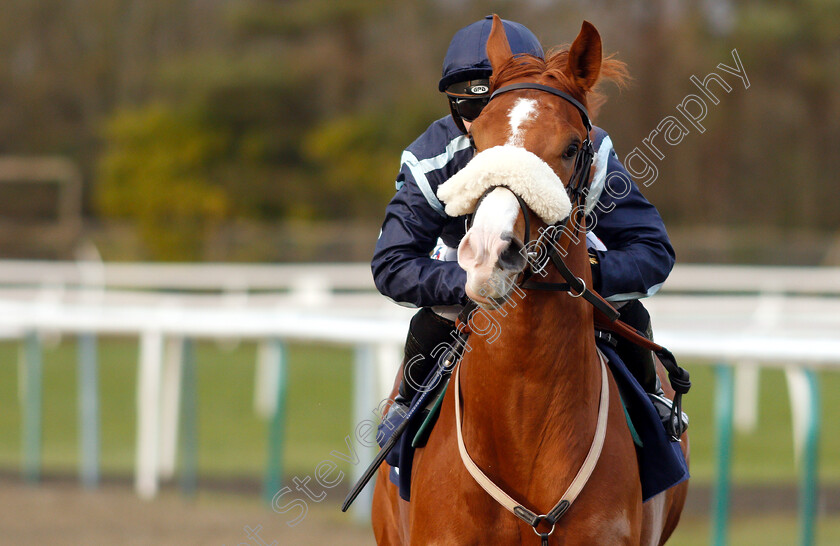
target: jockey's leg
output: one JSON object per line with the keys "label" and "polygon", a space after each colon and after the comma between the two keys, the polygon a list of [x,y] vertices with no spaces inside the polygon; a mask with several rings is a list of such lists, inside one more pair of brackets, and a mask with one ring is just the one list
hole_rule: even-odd
{"label": "jockey's leg", "polygon": [[[657,377],[653,352],[619,336],[616,349],[627,367],[647,393],[657,393]],[[650,339],[653,339],[650,315],[639,300],[632,300],[620,307],[620,319],[640,332]]]}
{"label": "jockey's leg", "polygon": [[[664,425],[668,422],[673,402],[666,397],[656,371],[655,357],[652,351],[619,337],[616,350],[630,371],[638,381],[641,386],[649,396]],[[632,300],[620,308],[620,319],[653,340],[653,336],[650,315],[639,300]],[[682,417],[685,427],[688,427],[688,418],[683,412]]]}
{"label": "jockey's leg", "polygon": [[398,410],[405,410],[419,390],[437,363],[443,352],[441,348],[454,340],[452,333],[455,329],[454,322],[442,317],[434,312],[431,308],[426,307],[419,310],[411,320],[406,340],[402,370],[402,376],[397,395],[394,401],[394,406],[400,406]]}

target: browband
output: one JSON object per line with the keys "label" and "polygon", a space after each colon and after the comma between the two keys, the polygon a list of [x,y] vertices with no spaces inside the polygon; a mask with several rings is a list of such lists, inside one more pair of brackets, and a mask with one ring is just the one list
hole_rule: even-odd
{"label": "browband", "polygon": [[543,91],[560,97],[567,101],[577,108],[579,111],[587,131],[591,131],[591,125],[587,111],[583,104],[569,94],[549,86],[536,83],[525,82],[504,86],[498,89],[491,94],[490,101],[498,95],[510,91],[524,89],[531,89]]}

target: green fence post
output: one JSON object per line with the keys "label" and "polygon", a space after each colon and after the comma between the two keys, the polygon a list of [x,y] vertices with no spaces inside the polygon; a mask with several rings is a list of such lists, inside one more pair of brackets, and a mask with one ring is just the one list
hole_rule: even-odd
{"label": "green fence post", "polygon": [[716,381],[717,385],[716,392],[715,409],[717,436],[717,477],[713,500],[713,515],[712,546],[724,546],[727,542],[730,499],[730,477],[734,396],[734,374],[731,367],[724,364],[717,364],[715,368]]}
{"label": "green fence post", "polygon": [[42,386],[42,347],[38,333],[34,331],[26,332],[24,340],[24,364],[23,437],[23,456],[22,473],[25,481],[35,483],[40,480],[41,456],[41,434]]}
{"label": "green fence post", "polygon": [[819,383],[817,375],[812,369],[803,370],[808,385],[809,399],[805,427],[805,434],[801,464],[802,470],[800,485],[800,546],[810,546],[815,544],[815,528],[817,514],[818,474],[818,456],[820,424],[820,402]]}
{"label": "green fence post", "polygon": [[182,399],[180,427],[181,425],[181,459],[180,484],[183,495],[194,496],[197,486],[197,386],[195,353],[193,340],[185,338],[182,345],[183,356],[182,363],[181,399]]}
{"label": "green fence post", "polygon": [[96,337],[91,332],[79,335],[77,342],[78,358],[77,362],[78,370],[78,397],[80,441],[80,476],[83,487],[88,488],[95,488],[99,481],[99,415],[98,392],[97,354]]}
{"label": "green fence post", "polygon": [[283,467],[285,424],[286,417],[285,412],[287,383],[286,370],[286,350],[282,341],[278,339],[271,339],[268,347],[270,357],[277,367],[276,404],[269,426],[268,453],[266,472],[263,489],[263,497],[266,503],[270,505],[274,496],[281,488],[283,477]]}

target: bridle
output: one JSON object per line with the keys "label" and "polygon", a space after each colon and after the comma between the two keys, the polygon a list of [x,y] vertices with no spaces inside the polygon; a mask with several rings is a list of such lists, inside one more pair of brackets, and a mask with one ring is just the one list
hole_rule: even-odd
{"label": "bridle", "polygon": [[[591,123],[585,106],[572,96],[558,89],[537,83],[523,82],[500,87],[492,93],[490,100],[504,93],[516,90],[537,90],[560,97],[576,108],[587,131],[587,135],[576,158],[575,165],[567,190],[572,206],[569,216],[562,220],[543,229],[536,239],[531,242],[529,214],[526,202],[515,192],[511,191],[517,200],[525,221],[525,235],[524,248],[528,264],[517,284],[521,288],[527,290],[564,291],[574,298],[582,297],[596,309],[595,321],[598,327],[610,331],[635,344],[654,352],[667,371],[670,383],[675,392],[669,423],[669,434],[674,441],[678,441],[683,431],[679,417],[682,409],[681,397],[689,391],[691,384],[688,372],[677,364],[675,357],[668,349],[654,342],[644,334],[619,319],[620,313],[598,293],[586,286],[584,280],[573,273],[563,260],[568,253],[568,248],[564,249],[558,244],[559,234],[567,233],[570,242],[577,242],[585,216],[585,199],[589,182],[589,174],[594,155],[591,139]],[[542,274],[549,263],[553,264],[564,279],[564,283],[554,283],[534,280],[535,274]],[[477,210],[481,200],[498,185],[487,189],[476,205]]]}
{"label": "bridle", "polygon": [[[564,291],[573,297],[582,297],[596,309],[596,321],[600,327],[611,331],[637,345],[653,351],[667,370],[670,384],[676,390],[670,419],[672,430],[668,432],[676,442],[683,432],[679,421],[682,395],[687,393],[691,385],[688,372],[678,365],[672,353],[666,348],[654,342],[642,333],[620,320],[620,313],[598,293],[586,286],[584,280],[573,273],[563,259],[568,253],[568,248],[561,248],[558,242],[560,234],[567,233],[570,241],[577,241],[585,218],[585,198],[588,192],[589,174],[594,155],[594,151],[591,139],[591,122],[585,106],[572,96],[558,89],[537,83],[523,82],[501,87],[492,93],[490,100],[501,94],[516,90],[537,90],[560,97],[576,108],[587,131],[587,135],[576,158],[575,165],[567,190],[572,206],[568,217],[543,229],[535,240],[530,241],[530,225],[527,205],[517,193],[512,191],[518,202],[525,221],[525,235],[524,248],[528,264],[517,285],[524,290]],[[554,283],[534,280],[533,275],[544,272],[549,262],[553,264],[564,279],[564,283]],[[496,187],[490,187],[482,198]]]}
{"label": "bridle", "polygon": [[[523,82],[501,87],[492,93],[488,102],[504,93],[517,90],[537,90],[557,96],[568,102],[578,110],[587,134],[576,156],[573,172],[566,188],[572,206],[570,214],[564,219],[541,230],[537,238],[532,241],[530,237],[531,229],[527,206],[523,199],[515,192],[511,191],[516,198],[522,211],[525,225],[525,237],[523,250],[526,252],[527,266],[517,284],[520,288],[528,290],[564,291],[573,297],[583,297],[600,311],[611,321],[617,319],[619,315],[618,311],[598,294],[587,287],[585,281],[580,277],[575,275],[564,262],[563,258],[568,252],[564,249],[558,252],[558,234],[568,233],[572,241],[577,241],[584,216],[584,207],[589,181],[589,175],[594,156],[594,151],[591,136],[591,122],[585,106],[569,94],[553,87],[537,83]],[[535,274],[542,274],[549,262],[553,264],[564,278],[565,283],[554,283],[538,281],[533,278]],[[507,187],[501,185],[489,187],[479,199],[476,205],[476,210],[485,196],[498,187]],[[466,222],[469,230],[472,219],[471,215]]]}
{"label": "bridle", "polygon": [[[551,510],[543,514],[531,510],[511,497],[489,479],[468,454],[462,435],[460,400],[460,366],[455,370],[455,406],[456,430],[460,457],[467,470],[481,487],[502,506],[532,527],[543,545],[547,545],[557,522],[566,512],[587,483],[598,462],[605,439],[609,406],[609,387],[605,356],[599,350],[601,381],[598,413],[595,434],[586,457],[571,483]],[[525,222],[525,238],[523,250],[527,252],[528,264],[518,285],[525,289],[566,291],[573,297],[584,297],[614,320],[620,315],[612,306],[589,289],[581,278],[573,274],[557,251],[553,234],[547,237],[548,229],[542,230],[537,239],[531,242],[529,214],[526,203],[517,193],[507,188],[516,197]],[[569,228],[569,223],[574,220],[575,238],[579,235],[582,203],[586,193],[582,190],[588,183],[593,154],[591,139],[591,125],[585,107],[578,101],[566,93],[551,87],[534,83],[519,83],[500,88],[491,95],[490,100],[503,93],[515,90],[528,89],[543,91],[559,96],[577,108],[588,133],[576,157],[574,171],[566,189],[573,207],[565,219],[550,227],[556,228],[562,225],[562,232]],[[567,282],[563,283],[537,282],[530,277],[543,270],[550,259]],[[535,270],[531,265],[541,249],[545,249],[548,259]],[[487,189],[476,204],[476,211],[484,198],[499,185]],[[551,527],[547,532],[538,531],[538,527],[542,522]]]}
{"label": "bridle", "polygon": [[[528,264],[517,284],[520,288],[534,290],[565,291],[574,298],[582,297],[594,306],[615,327],[618,334],[656,352],[669,374],[669,379],[676,392],[670,421],[677,424],[681,409],[681,397],[690,387],[688,373],[677,365],[673,355],[666,349],[656,344],[619,319],[620,313],[598,293],[587,287],[583,279],[572,272],[562,258],[568,254],[568,248],[564,249],[558,244],[559,235],[570,231],[570,222],[574,227],[568,234],[570,244],[577,242],[584,215],[584,203],[594,154],[591,139],[591,124],[585,107],[572,96],[555,88],[535,83],[518,83],[499,88],[491,95],[490,100],[503,93],[518,90],[538,90],[558,96],[576,107],[588,133],[576,157],[574,171],[566,188],[573,208],[566,218],[542,230],[537,238],[531,241],[529,214],[526,203],[517,193],[508,188],[516,198],[523,214],[525,225],[524,248]],[[505,508],[532,528],[546,546],[557,522],[568,510],[590,478],[597,464],[605,440],[609,402],[609,388],[604,354],[598,349],[601,372],[601,383],[599,405],[595,434],[586,457],[568,488],[551,510],[543,514],[532,511],[511,497],[489,479],[468,454],[462,435],[459,365],[455,372],[455,405],[456,431],[460,457],[467,470],[480,487]],[[555,266],[566,282],[560,283],[538,281],[533,278],[535,274],[543,273],[549,262]],[[461,336],[469,313],[466,307],[459,319],[458,331]],[[476,204],[476,211],[482,200],[493,190],[501,186],[492,186],[485,191]],[[551,528],[546,532],[539,531],[538,527],[543,522]],[[674,436],[677,440],[682,433],[678,423]],[[467,220],[467,230],[472,220],[472,215]],[[542,254],[546,256],[540,264],[539,258]]]}
{"label": "bridle", "polygon": [[568,102],[578,110],[587,133],[585,138],[577,155],[572,176],[566,189],[572,202],[573,206],[580,203],[586,195],[583,189],[588,183],[590,169],[594,155],[594,151],[591,139],[591,122],[587,111],[584,105],[569,94],[553,87],[536,83],[525,82],[503,86],[492,93],[488,102],[500,95],[514,90],[536,90],[546,92],[557,96]]}

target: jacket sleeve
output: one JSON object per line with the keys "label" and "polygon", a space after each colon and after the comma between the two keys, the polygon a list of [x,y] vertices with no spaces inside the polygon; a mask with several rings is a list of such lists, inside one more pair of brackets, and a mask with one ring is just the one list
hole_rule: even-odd
{"label": "jacket sleeve", "polygon": [[610,301],[624,301],[646,297],[657,292],[668,276],[675,262],[675,254],[662,220],[656,208],[647,201],[618,158],[611,149],[607,167],[606,181],[594,212],[595,225],[592,229],[607,247],[606,251],[596,251],[600,265],[600,286],[594,287]]}
{"label": "jacket sleeve", "polygon": [[403,165],[397,181],[398,191],[387,206],[381,232],[376,245],[371,265],[375,285],[382,294],[403,305],[416,306],[451,305],[463,303],[466,299],[465,287],[466,274],[456,262],[447,262],[431,259],[430,255],[446,223],[452,219],[432,208],[407,167]]}

